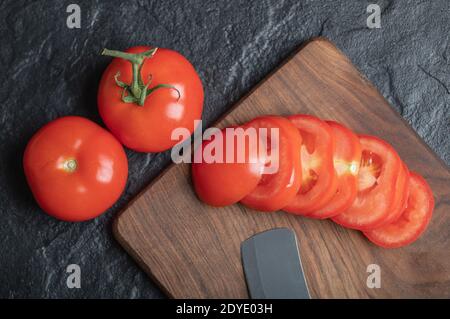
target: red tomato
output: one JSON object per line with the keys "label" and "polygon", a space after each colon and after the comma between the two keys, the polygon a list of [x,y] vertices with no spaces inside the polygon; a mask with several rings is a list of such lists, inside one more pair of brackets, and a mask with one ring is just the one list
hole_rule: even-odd
{"label": "red tomato", "polygon": [[334,136],[335,144],[335,151],[333,156],[334,166],[338,181],[337,190],[332,199],[323,207],[310,213],[308,217],[324,219],[335,216],[349,208],[352,204],[357,195],[358,175],[362,152],[361,145],[358,136],[344,126],[333,121],[326,121],[331,128]]}
{"label": "red tomato", "polygon": [[403,211],[400,217],[392,223],[363,233],[371,241],[377,245],[387,248],[396,248],[408,245],[416,240],[425,230],[431,218],[434,205],[434,200],[432,192],[426,181],[418,173],[411,172],[409,180],[409,196],[407,202],[407,206]]}
{"label": "red tomato", "polygon": [[[219,132],[222,133],[211,136],[211,139],[203,142],[202,147],[197,149],[194,155],[194,159],[201,159],[200,163],[193,162],[192,167],[192,177],[195,190],[199,198],[207,204],[218,207],[230,205],[238,202],[256,188],[262,176],[265,165],[265,157],[259,157],[256,143],[250,143],[248,138],[244,147],[245,155],[243,162],[238,162],[238,153],[244,150],[239,148],[238,138],[234,135],[231,137],[225,133],[226,128]],[[217,161],[211,161],[206,154],[217,154]],[[232,155],[233,161],[226,162],[227,157]],[[214,149],[211,153],[208,149]]]}
{"label": "red tomato", "polygon": [[45,212],[56,218],[67,221],[83,221],[96,217],[112,206],[121,194],[125,186],[128,174],[127,157],[120,143],[107,131],[91,121],[80,117],[70,116],[60,118],[47,124],[38,131],[29,142],[25,151],[23,162],[26,177],[36,201]]}
{"label": "red tomato", "polygon": [[[123,58],[115,58],[106,69],[100,82],[98,94],[98,108],[103,121],[113,134],[128,148],[141,152],[159,152],[167,150],[181,141],[177,139],[172,140],[171,135],[175,128],[186,128],[192,133],[195,129],[194,120],[199,120],[202,113],[204,94],[201,81],[195,70],[188,60],[178,53],[168,49],[159,49],[153,54],[150,47],[141,46],[130,48],[127,53],[105,50],[104,55],[118,56]],[[136,53],[148,53],[146,58]],[[134,95],[130,86],[132,84],[136,89]],[[126,59],[134,59],[133,66]],[[139,63],[143,65],[139,70]],[[134,72],[135,76],[132,82]]]}
{"label": "red tomato", "polygon": [[[278,156],[273,156],[271,164],[278,168],[276,172],[270,172],[264,175],[256,188],[248,195],[241,200],[241,203],[251,208],[264,211],[275,211],[280,209],[287,205],[296,195],[299,190],[301,183],[301,168],[300,155],[301,137],[296,127],[288,120],[284,118],[276,116],[265,116],[254,119],[245,125],[248,127],[252,127],[259,131],[262,128],[267,128],[269,138],[271,129],[278,129],[278,146],[272,145],[274,149],[278,149]],[[277,141],[271,141],[274,145]],[[266,139],[269,143],[271,139]]]}
{"label": "red tomato", "polygon": [[360,136],[360,142],[362,146],[362,158],[358,178],[358,193],[356,198],[349,209],[333,218],[333,221],[346,227],[363,230],[374,228],[382,224],[392,209],[395,202],[396,184],[399,173],[402,163],[396,151],[386,142],[376,137],[370,136]]}
{"label": "red tomato", "polygon": [[329,202],[336,192],[337,186],[337,178],[334,170],[333,157],[335,144],[332,130],[328,124],[315,117],[308,115],[295,115],[288,118],[298,129],[302,138],[302,145],[300,151],[301,155],[302,175],[302,184],[298,193],[294,198],[283,210],[294,214],[307,215],[323,207]]}

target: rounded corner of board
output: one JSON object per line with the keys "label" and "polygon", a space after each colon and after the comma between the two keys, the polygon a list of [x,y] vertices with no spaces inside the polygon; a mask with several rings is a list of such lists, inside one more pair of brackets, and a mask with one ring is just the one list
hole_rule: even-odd
{"label": "rounded corner of board", "polygon": [[123,213],[125,213],[125,211],[121,213],[117,217],[113,219],[112,227],[112,231],[114,236],[119,242],[123,242],[124,240],[123,233],[122,217]]}

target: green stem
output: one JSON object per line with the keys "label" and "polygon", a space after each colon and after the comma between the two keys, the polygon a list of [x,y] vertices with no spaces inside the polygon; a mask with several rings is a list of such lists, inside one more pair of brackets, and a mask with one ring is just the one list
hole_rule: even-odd
{"label": "green stem", "polygon": [[149,50],[141,53],[133,54],[114,50],[104,49],[101,54],[105,56],[109,56],[124,59],[128,61],[132,64],[132,83],[128,84],[121,82],[118,78],[120,73],[116,74],[114,78],[117,85],[123,89],[122,96],[122,101],[126,103],[134,103],[143,106],[145,102],[146,97],[157,89],[162,88],[170,88],[177,91],[180,99],[180,93],[173,85],[163,84],[158,85],[153,88],[148,89],[151,79],[146,85],[142,79],[141,69],[146,58],[150,58],[153,57],[157,50],[157,48],[153,48]]}
{"label": "green stem", "polygon": [[131,89],[130,87],[132,94],[136,97],[141,97],[142,93],[139,83],[140,83],[139,78],[141,75],[139,72],[139,65],[134,63],[132,65],[132,76],[133,76],[132,80]]}

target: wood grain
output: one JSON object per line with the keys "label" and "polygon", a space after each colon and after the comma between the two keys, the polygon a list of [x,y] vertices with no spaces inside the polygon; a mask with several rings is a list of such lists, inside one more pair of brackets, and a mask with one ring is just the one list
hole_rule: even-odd
{"label": "wood grain", "polygon": [[[295,55],[241,101],[217,125],[221,127],[241,123],[261,114],[285,115],[299,113],[313,114],[326,119],[334,119],[361,133],[375,134],[392,143],[409,167],[423,175],[431,185],[436,199],[436,208],[428,229],[421,239],[408,247],[388,250],[374,246],[357,231],[347,230],[329,221],[320,221],[281,213],[263,213],[250,210],[239,204],[219,209],[206,206],[197,199],[191,185],[189,164],[171,166],[130,204],[118,217],[114,226],[115,237],[171,298],[248,298],[241,262],[240,243],[255,233],[275,227],[288,227],[296,231],[306,277],[313,298],[426,297],[450,297],[450,173],[446,166],[401,118],[369,82],[360,74],[346,57],[327,40],[320,38],[309,42]],[[366,285],[368,264],[378,264],[381,268],[381,289],[369,289]]]}

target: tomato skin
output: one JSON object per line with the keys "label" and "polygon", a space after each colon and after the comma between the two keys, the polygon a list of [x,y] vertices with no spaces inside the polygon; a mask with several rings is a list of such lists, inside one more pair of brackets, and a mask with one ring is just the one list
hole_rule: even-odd
{"label": "tomato skin", "polygon": [[[203,153],[208,146],[214,141],[214,136],[209,140],[203,141],[202,148],[198,148],[195,152],[194,161],[191,166],[192,177],[194,188],[199,199],[210,206],[221,207],[234,204],[238,202],[248,194],[255,189],[261,179],[264,169],[265,158],[258,158],[256,159],[248,154],[252,154],[250,150],[256,146],[246,143],[246,153],[245,162],[242,163],[234,162],[229,163],[225,162],[220,163],[216,162],[208,163]],[[228,153],[232,149],[227,147],[228,138],[224,128],[221,132],[223,137],[223,150],[222,159],[226,158]],[[238,145],[235,140],[233,153],[237,155],[238,149]],[[201,158],[201,163],[195,162],[195,158]]]}
{"label": "tomato skin", "polygon": [[[97,99],[99,112],[106,126],[119,140],[123,144],[133,150],[140,152],[160,152],[169,149],[181,140],[171,140],[172,131],[178,127],[186,128],[192,133],[195,129],[193,120],[201,120],[204,97],[203,87],[200,79],[194,68],[187,59],[177,52],[167,49],[159,48],[153,57],[146,59],[141,71],[142,78],[145,84],[151,75],[152,79],[151,88],[159,84],[173,85],[180,93],[180,99],[174,89],[167,88],[159,89],[148,95],[143,106],[132,103],[126,103],[121,100],[122,89],[118,87],[114,79],[115,75],[120,71],[120,80],[125,83],[131,83],[132,77],[132,67],[128,61],[115,57],[104,72],[100,82]],[[150,50],[150,47],[140,46],[130,48],[125,52],[132,53],[138,53]]]}
{"label": "tomato skin", "polygon": [[410,244],[417,240],[425,230],[431,219],[434,206],[434,198],[431,189],[423,177],[414,172],[410,172],[409,184],[409,195],[406,207],[399,218],[392,223],[363,233],[370,241],[379,246],[386,248],[399,248]]}
{"label": "tomato skin", "polygon": [[[302,184],[300,190],[294,198],[283,210],[290,213],[307,216],[311,213],[325,206],[334,195],[337,188],[337,178],[334,170],[333,155],[335,147],[335,143],[332,131],[328,124],[314,116],[308,115],[295,115],[287,117],[298,129],[302,138],[301,156],[302,174]],[[305,191],[305,182],[312,171],[317,178],[311,189]],[[311,152],[310,147],[314,148]]]}
{"label": "tomato skin", "polygon": [[[24,172],[32,192],[39,206],[49,215],[64,221],[84,221],[98,216],[114,204],[121,194],[125,186],[128,174],[128,167],[127,158],[122,146],[110,133],[93,122],[81,117],[67,116],[53,121],[41,128],[30,140],[26,148],[23,159]],[[76,167],[71,171],[69,165],[75,162]]]}
{"label": "tomato skin", "polygon": [[288,119],[277,116],[265,116],[254,119],[246,124],[247,127],[252,127],[256,129],[265,128],[269,130],[274,128],[279,130],[279,140],[278,169],[276,173],[270,174],[264,174],[258,186],[249,194],[241,200],[241,203],[250,208],[263,211],[276,211],[286,206],[296,195],[301,185],[301,164],[300,157],[301,137],[297,129]]}
{"label": "tomato skin", "polygon": [[350,207],[356,197],[358,190],[358,174],[362,151],[358,136],[345,126],[333,121],[325,121],[331,128],[333,132],[335,143],[335,151],[333,157],[334,165],[338,181],[337,191],[331,200],[323,207],[310,213],[307,217],[322,219],[333,217],[341,213]]}
{"label": "tomato skin", "polygon": [[[361,190],[361,181],[358,186],[358,193],[356,198],[351,207],[344,212],[332,218],[333,221],[345,227],[362,230],[372,229],[382,225],[392,208],[395,201],[395,188],[397,179],[402,163],[400,158],[391,145],[377,137],[364,135],[359,136],[364,158],[364,152],[371,153],[380,158],[381,164],[381,172],[372,188]],[[359,177],[360,181],[364,172],[363,165],[360,166]]]}

